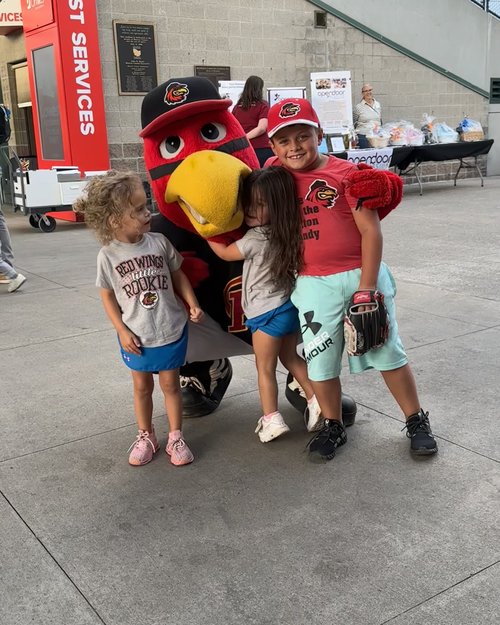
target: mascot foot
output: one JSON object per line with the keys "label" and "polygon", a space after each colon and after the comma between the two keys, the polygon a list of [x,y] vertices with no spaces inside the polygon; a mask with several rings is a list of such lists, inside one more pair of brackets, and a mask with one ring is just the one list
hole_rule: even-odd
{"label": "mascot foot", "polygon": [[233,371],[229,359],[220,359],[220,360],[190,363],[180,368],[180,380],[183,403],[183,418],[196,418],[210,414],[218,407],[231,381]]}
{"label": "mascot foot", "polygon": [[[291,374],[288,374],[285,392],[286,397],[293,407],[302,412],[303,414],[307,406],[307,401],[301,387]],[[354,424],[357,410],[357,406],[354,400],[351,396],[342,393],[342,415],[344,426],[348,427]]]}

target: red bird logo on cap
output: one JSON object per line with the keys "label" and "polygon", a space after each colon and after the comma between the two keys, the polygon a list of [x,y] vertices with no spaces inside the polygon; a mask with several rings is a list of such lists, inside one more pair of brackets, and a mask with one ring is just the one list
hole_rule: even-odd
{"label": "red bird logo on cap", "polygon": [[282,118],[288,118],[292,117],[296,115],[300,112],[300,105],[295,103],[285,103],[281,108],[279,115]]}
{"label": "red bird logo on cap", "polygon": [[173,105],[180,104],[186,101],[189,93],[189,89],[187,85],[181,83],[176,82],[167,84],[164,100],[167,105]]}

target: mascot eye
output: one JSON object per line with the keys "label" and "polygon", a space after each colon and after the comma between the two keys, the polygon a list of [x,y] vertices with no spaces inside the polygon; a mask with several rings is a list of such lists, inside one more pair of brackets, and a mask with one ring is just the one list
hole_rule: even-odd
{"label": "mascot eye", "polygon": [[164,159],[171,159],[177,156],[184,147],[184,143],[183,139],[178,136],[169,136],[161,142],[159,147],[160,153]]}
{"label": "mascot eye", "polygon": [[204,140],[208,142],[216,142],[222,140],[226,137],[227,131],[225,126],[218,123],[213,122],[204,125],[201,129],[200,133]]}

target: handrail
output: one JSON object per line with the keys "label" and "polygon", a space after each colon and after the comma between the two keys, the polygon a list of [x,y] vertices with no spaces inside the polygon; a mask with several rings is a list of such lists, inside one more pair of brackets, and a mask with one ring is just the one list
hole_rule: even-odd
{"label": "handrail", "polygon": [[475,4],[495,17],[500,18],[500,0],[470,0]]}
{"label": "handrail", "polygon": [[494,16],[500,19],[500,0],[487,0],[487,11]]}

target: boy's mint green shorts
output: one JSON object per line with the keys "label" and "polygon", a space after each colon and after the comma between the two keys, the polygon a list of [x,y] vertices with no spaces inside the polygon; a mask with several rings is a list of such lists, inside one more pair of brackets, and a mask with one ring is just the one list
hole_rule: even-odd
{"label": "boy's mint green shorts", "polygon": [[[358,289],[361,270],[356,269],[327,276],[300,276],[290,299],[299,311],[299,317],[309,378],[313,381],[324,381],[340,376],[344,346],[344,337],[343,322],[348,303],[354,292]],[[388,267],[382,262],[379,273],[377,287],[384,295],[390,326],[388,339],[382,347],[373,349],[361,356],[348,356],[350,372],[357,373],[370,369],[382,371],[394,370],[407,364],[408,360],[398,333],[394,300],[396,289],[395,281]]]}

